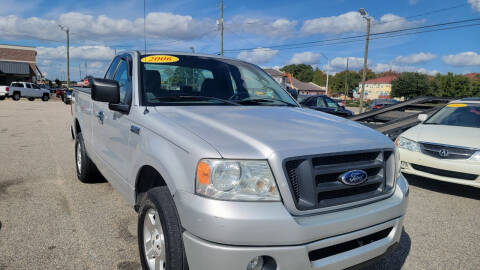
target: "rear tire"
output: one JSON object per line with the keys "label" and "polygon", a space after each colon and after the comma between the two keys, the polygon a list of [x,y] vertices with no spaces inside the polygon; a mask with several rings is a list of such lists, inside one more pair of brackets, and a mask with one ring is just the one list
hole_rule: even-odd
{"label": "rear tire", "polygon": [[83,183],[89,183],[94,182],[94,177],[99,175],[98,171],[95,165],[88,156],[85,147],[81,132],[76,135],[75,150],[75,162],[77,174],[78,179]]}
{"label": "rear tire", "polygon": [[0,96],[0,100],[5,100],[5,96]]}
{"label": "rear tire", "polygon": [[43,95],[42,97],[42,101],[47,102],[49,100],[49,96],[47,95]]}
{"label": "rear tire", "polygon": [[[143,197],[140,206],[138,221],[138,233],[139,249],[142,269],[181,270],[188,270],[188,265],[185,254],[182,236],[183,230],[174,202],[169,190],[166,186],[151,188]],[[159,269],[151,266],[156,264],[160,265]]]}
{"label": "rear tire", "polygon": [[20,93],[16,92],[18,93],[14,93],[12,98],[15,102],[16,101],[20,100],[21,96]]}
{"label": "rear tire", "polygon": [[36,99],[29,97],[31,98],[28,98],[29,101],[34,101]]}

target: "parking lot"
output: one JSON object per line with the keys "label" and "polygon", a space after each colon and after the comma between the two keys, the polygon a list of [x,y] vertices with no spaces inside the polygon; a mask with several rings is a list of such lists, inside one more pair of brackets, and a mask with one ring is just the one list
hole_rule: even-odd
{"label": "parking lot", "polygon": [[[74,164],[74,147],[69,130],[70,106],[54,100],[47,102],[22,100],[17,102],[6,100],[0,102],[0,221],[2,225],[0,231],[0,269],[139,269],[136,233],[136,214],[108,183],[82,184],[77,180]],[[421,178],[407,177],[411,185],[410,202],[401,242],[396,251],[368,269],[480,269],[480,229],[480,190]]]}

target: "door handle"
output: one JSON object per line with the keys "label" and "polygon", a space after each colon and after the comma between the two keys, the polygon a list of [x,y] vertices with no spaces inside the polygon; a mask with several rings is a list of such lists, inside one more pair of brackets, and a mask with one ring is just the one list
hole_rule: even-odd
{"label": "door handle", "polygon": [[97,119],[98,117],[99,123],[103,125],[104,119],[104,113],[103,111],[99,111],[96,115]]}
{"label": "door handle", "polygon": [[138,135],[139,135],[140,131],[140,127],[132,125],[130,128],[130,131]]}

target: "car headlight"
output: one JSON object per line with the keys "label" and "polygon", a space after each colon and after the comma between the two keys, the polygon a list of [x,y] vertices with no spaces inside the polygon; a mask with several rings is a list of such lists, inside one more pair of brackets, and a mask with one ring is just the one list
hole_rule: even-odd
{"label": "car headlight", "polygon": [[397,147],[401,148],[414,152],[419,152],[421,151],[420,146],[417,142],[407,139],[403,137],[399,137],[395,142],[395,143],[397,146]]}
{"label": "car headlight", "polygon": [[479,161],[480,161],[480,151],[478,151],[472,155],[470,159],[470,160]]}
{"label": "car headlight", "polygon": [[267,161],[253,160],[234,160],[212,159],[203,159],[197,164],[196,183],[196,193],[207,197],[224,200],[241,201],[279,201],[280,197],[277,186],[270,167]]}

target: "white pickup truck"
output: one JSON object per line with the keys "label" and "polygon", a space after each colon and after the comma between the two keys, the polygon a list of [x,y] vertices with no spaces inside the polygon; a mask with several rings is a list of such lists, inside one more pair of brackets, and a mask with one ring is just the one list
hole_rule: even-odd
{"label": "white pickup truck", "polygon": [[28,100],[33,100],[36,98],[40,98],[44,101],[48,101],[50,97],[50,94],[48,90],[44,89],[37,85],[33,83],[27,82],[12,82],[9,87],[8,95],[12,97],[12,99],[16,101],[20,100],[22,97],[30,99]]}
{"label": "white pickup truck", "polygon": [[8,96],[9,86],[0,86],[0,100],[3,100]]}
{"label": "white pickup truck", "polygon": [[389,251],[400,241],[408,201],[409,187],[400,170],[398,151],[387,137],[369,128],[345,119],[300,107],[293,98],[259,67],[242,61],[216,56],[163,52],[144,55],[139,52],[131,52],[115,57],[103,79],[89,79],[90,88],[76,89],[71,130],[74,138],[77,175],[81,182],[94,181],[97,169],[138,213],[138,240],[142,269],[243,270],[277,270],[344,269],[370,262]]}

